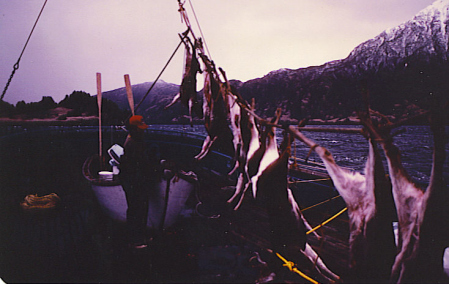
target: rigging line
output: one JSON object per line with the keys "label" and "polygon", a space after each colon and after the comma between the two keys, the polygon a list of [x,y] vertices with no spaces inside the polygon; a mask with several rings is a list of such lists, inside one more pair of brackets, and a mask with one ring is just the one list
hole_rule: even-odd
{"label": "rigging line", "polygon": [[336,214],[330,218],[326,220],[319,225],[312,229],[306,232],[307,235],[313,232],[322,227],[339,216],[344,213],[347,209],[347,207],[346,207],[340,211]]}
{"label": "rigging line", "polygon": [[19,63],[24,52],[32,35],[37,24],[43,11],[48,0],[45,0],[45,1],[41,9],[35,22],[29,35],[25,44],[19,57],[17,61],[13,67],[13,70],[4,89],[0,99],[2,101],[13,77],[17,69],[19,69]]}
{"label": "rigging line", "polygon": [[336,196],[321,202],[314,205],[308,207],[304,209],[299,210],[302,212],[303,212],[307,210],[315,207],[326,203],[331,201],[342,196],[339,195],[337,196]]}
{"label": "rigging line", "polygon": [[196,22],[205,46],[208,54],[211,59],[212,59],[212,57],[207,44],[203,33],[197,17],[195,11],[191,2],[191,0],[189,0],[189,4],[193,13],[194,17]]}
{"label": "rigging line", "polygon": [[135,112],[146,98],[161,76],[171,61],[181,45],[184,41],[184,38],[187,36],[183,36],[174,51],[165,65],[157,77],[144,96],[137,105],[136,104],[135,110]]}
{"label": "rigging line", "polygon": [[302,180],[294,181],[295,184],[300,183],[309,183],[313,182],[322,181],[330,180],[332,178],[320,178],[318,179],[306,180]]}

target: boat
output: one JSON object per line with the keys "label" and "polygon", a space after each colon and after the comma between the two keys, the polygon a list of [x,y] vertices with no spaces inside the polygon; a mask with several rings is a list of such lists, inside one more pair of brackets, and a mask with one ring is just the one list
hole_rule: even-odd
{"label": "boat", "polygon": [[[198,181],[196,175],[192,172],[187,173],[181,170],[176,172],[167,169],[153,191],[150,192],[147,226],[153,229],[165,229],[173,225],[180,214],[184,215],[188,214],[186,206],[186,202],[195,188]],[[127,205],[125,193],[116,175],[109,179],[99,176],[102,172],[98,172],[96,177],[91,168],[95,168],[95,158],[97,157],[97,165],[99,160],[98,156],[94,156],[88,158],[83,166],[84,177],[92,183],[92,189],[102,210],[115,221],[122,222],[126,222],[126,217]]]}
{"label": "boat", "polygon": [[[148,129],[146,133],[146,141],[149,145],[156,146],[161,152],[162,163],[164,167],[164,172],[154,191],[150,193],[147,227],[151,229],[167,229],[174,225],[181,216],[187,217],[192,214],[200,201],[196,199],[200,184],[196,172],[203,172],[209,169],[204,164],[196,165],[189,158],[188,153],[192,154],[199,150],[199,145],[202,140],[202,136],[183,132]],[[107,157],[101,157],[97,154],[91,155],[85,160],[82,170],[84,178],[89,182],[97,201],[104,213],[114,221],[121,223],[126,222],[126,216],[127,204],[124,190],[120,183],[118,175],[114,173],[114,166],[117,162],[121,146],[114,144],[108,150],[110,160],[106,161]],[[215,151],[209,160],[225,159],[225,164],[229,164],[230,157]],[[214,171],[216,175],[220,175],[218,171]]]}

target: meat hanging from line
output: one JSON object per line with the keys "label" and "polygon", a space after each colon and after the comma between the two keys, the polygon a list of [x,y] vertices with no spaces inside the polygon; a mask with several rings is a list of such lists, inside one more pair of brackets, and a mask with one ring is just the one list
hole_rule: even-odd
{"label": "meat hanging from line", "polygon": [[257,180],[257,195],[256,200],[260,202],[267,210],[270,223],[270,232],[272,243],[272,247],[274,251],[297,263],[299,262],[298,253],[300,253],[307,257],[313,264],[318,273],[329,282],[338,281],[340,278],[326,267],[324,262],[307,242],[307,237],[306,232],[311,227],[307,222],[302,214],[296,201],[291,191],[288,187],[288,161],[291,154],[291,136],[288,132],[284,132],[284,138],[281,147],[281,154],[264,169]]}
{"label": "meat hanging from line", "polygon": [[[224,79],[224,83],[220,83],[221,87],[221,91],[225,100],[227,108],[228,118],[233,136],[232,142],[234,147],[234,167],[227,175],[231,175],[238,169],[240,169],[239,178],[243,172],[244,166],[246,159],[246,154],[248,146],[248,141],[244,141],[248,137],[249,133],[247,128],[249,115],[245,107],[248,108],[246,102],[236,90],[235,88],[232,88],[227,78],[225,71],[221,68],[218,68]],[[245,105],[242,108],[240,104]]]}
{"label": "meat hanging from line", "polygon": [[400,150],[394,144],[388,125],[383,127],[377,126],[369,120],[361,120],[371,135],[380,141],[386,156],[389,173],[392,183],[393,196],[397,211],[399,232],[398,251],[392,270],[391,281],[397,283],[407,283],[411,282],[422,283],[430,283],[445,282],[449,280],[443,269],[443,259],[444,251],[449,245],[449,191],[443,179],[443,168],[446,157],[445,146],[447,139],[445,131],[445,112],[438,107],[434,107],[430,116],[431,124],[434,140],[433,160],[432,169],[429,185],[425,191],[418,187],[411,179],[402,164]]}
{"label": "meat hanging from line", "polygon": [[395,211],[390,183],[386,176],[376,143],[373,139],[369,139],[369,153],[365,168],[365,175],[345,169],[337,165],[331,154],[326,148],[319,146],[300,132],[291,127],[291,131],[303,142],[317,153],[323,162],[337,190],[344,200],[348,209],[350,234],[349,239],[350,250],[349,263],[351,275],[349,281],[372,281],[385,282],[390,279],[391,270],[396,253],[396,248],[392,223],[395,217]]}
{"label": "meat hanging from line", "polygon": [[173,98],[172,102],[165,107],[165,109],[170,107],[179,101],[188,108],[189,112],[190,123],[192,126],[192,110],[200,120],[203,116],[200,104],[198,103],[197,96],[197,73],[201,73],[201,70],[199,62],[197,58],[196,46],[191,43],[190,39],[187,38],[188,43],[183,39],[186,49],[185,64],[185,69],[182,80],[179,93]]}
{"label": "meat hanging from line", "polygon": [[[242,115],[241,126],[243,146],[239,156],[241,160],[239,169],[241,172],[239,176],[235,191],[233,195],[228,201],[231,205],[238,198],[237,204],[233,207],[235,211],[240,207],[246,192],[251,185],[250,180],[257,172],[261,160],[266,148],[266,144],[265,142],[268,130],[263,132],[261,137],[259,137],[259,131],[254,117],[251,113],[247,112],[246,115]],[[250,109],[253,112],[255,108],[255,101],[253,97]]]}
{"label": "meat hanging from line", "polygon": [[[251,131],[250,144],[248,150],[247,161],[244,170],[243,180],[238,180],[234,195],[228,200],[228,203],[233,203],[236,198],[240,196],[238,201],[234,208],[235,211],[239,208],[248,189],[251,189],[253,197],[255,198],[257,189],[256,181],[264,169],[279,156],[274,130],[274,127],[270,126],[266,126],[260,137],[258,135],[258,131],[255,122],[254,116],[250,114],[250,123]],[[276,117],[272,119],[272,123],[278,123],[280,116],[280,108],[276,112]],[[251,151],[252,155],[249,155]]]}
{"label": "meat hanging from line", "polygon": [[232,133],[229,128],[227,118],[228,116],[225,101],[225,97],[222,91],[219,79],[216,75],[217,74],[213,63],[208,59],[206,55],[199,53],[200,56],[205,66],[204,75],[203,102],[203,111],[207,136],[204,142],[200,153],[195,156],[195,160],[202,160],[209,152],[213,144],[220,143],[225,143],[228,141],[232,141]]}
{"label": "meat hanging from line", "polygon": [[[276,140],[275,127],[271,126],[267,126],[267,137],[266,135],[267,142],[265,150],[259,164],[257,172],[254,176],[251,177],[251,182],[253,197],[256,198],[257,192],[257,186],[259,177],[260,177],[265,169],[279,157],[279,154]],[[281,111],[280,109],[276,109],[276,116],[273,122],[275,125],[279,122]],[[264,141],[261,142],[264,143]]]}

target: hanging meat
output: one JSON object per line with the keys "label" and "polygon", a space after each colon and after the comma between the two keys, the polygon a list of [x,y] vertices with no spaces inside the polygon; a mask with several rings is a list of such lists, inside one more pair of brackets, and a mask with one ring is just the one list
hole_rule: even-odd
{"label": "hanging meat", "polygon": [[203,116],[202,112],[201,107],[197,100],[197,73],[201,71],[200,65],[197,58],[195,45],[191,44],[191,40],[187,38],[187,43],[185,39],[184,42],[186,48],[185,65],[185,69],[182,80],[179,93],[173,98],[172,102],[165,107],[165,109],[173,105],[179,101],[188,108],[189,112],[190,123],[192,126],[192,110],[196,115],[197,117],[202,118]]}
{"label": "hanging meat", "polygon": [[290,126],[290,131],[319,155],[323,162],[335,186],[347,205],[349,218],[350,235],[349,239],[350,249],[350,265],[351,275],[349,281],[364,281],[385,282],[390,279],[390,275],[396,252],[392,223],[395,217],[395,212],[390,183],[386,176],[376,143],[372,138],[369,142],[369,153],[365,168],[365,175],[345,169],[337,165],[330,152],[325,148],[318,145],[294,128]]}
{"label": "hanging meat", "polygon": [[[228,201],[231,205],[239,197],[237,204],[233,207],[235,211],[240,207],[246,192],[250,186],[250,179],[257,173],[259,165],[265,151],[266,145],[265,141],[267,135],[267,131],[263,131],[262,137],[259,137],[259,131],[256,124],[254,116],[248,112],[242,112],[241,126],[243,146],[239,156],[241,157],[240,170],[243,171],[243,175],[239,176],[234,194]],[[250,110],[254,112],[255,102],[253,98]]]}
{"label": "hanging meat", "polygon": [[393,143],[392,137],[389,133],[391,128],[387,126],[381,127],[377,126],[369,120],[362,120],[372,136],[379,140],[384,150],[387,160],[389,173],[392,183],[393,195],[398,217],[399,229],[398,251],[393,267],[391,281],[399,283],[408,283],[412,282],[419,283],[428,283],[447,282],[448,278],[443,269],[443,257],[444,251],[449,245],[449,192],[443,180],[443,169],[446,156],[445,147],[447,139],[445,131],[444,111],[434,109],[431,114],[431,128],[434,139],[433,162],[430,183],[425,191],[418,187],[411,179],[402,164],[400,150]]}
{"label": "hanging meat", "polygon": [[[234,154],[234,166],[228,175],[232,175],[237,169],[243,168],[245,161],[245,154],[243,136],[243,132],[245,127],[245,123],[247,124],[248,117],[247,112],[243,107],[247,107],[245,101],[235,89],[236,88],[231,88],[225,72],[222,68],[218,68],[224,79],[224,83],[221,83],[221,91],[224,97],[225,102],[226,102],[228,117],[233,136]],[[241,175],[240,174],[244,172],[240,169],[239,180]],[[245,105],[241,108],[240,104]]]}
{"label": "hanging meat", "polygon": [[273,250],[290,260],[298,260],[298,253],[302,253],[313,263],[316,270],[329,282],[338,281],[339,277],[328,269],[322,260],[307,242],[306,236],[306,232],[310,226],[306,222],[295,200],[291,191],[288,187],[288,162],[291,152],[291,137],[289,133],[285,132],[283,141],[281,147],[282,151],[280,155],[266,167],[264,169],[257,180],[257,196],[256,200],[260,201],[267,210],[270,222],[270,231]]}
{"label": "hanging meat", "polygon": [[[260,175],[265,168],[279,156],[273,126],[266,126],[259,139],[259,137],[257,128],[255,124],[254,116],[250,114],[248,127],[250,127],[250,139],[248,147],[247,161],[245,163],[243,181],[238,180],[235,193],[228,201],[228,203],[232,203],[240,195],[239,200],[233,209],[237,210],[240,206],[247,190],[251,188],[253,193],[253,197],[255,197],[257,189],[256,190],[257,185],[255,184]],[[275,117],[272,121],[272,123],[277,123],[280,116],[280,109],[278,109]]]}
{"label": "hanging meat", "polygon": [[225,97],[222,91],[213,62],[212,63],[205,54],[199,54],[205,65],[204,76],[203,103],[203,109],[205,124],[204,123],[208,135],[203,143],[202,149],[199,154],[195,156],[195,159],[200,160],[206,156],[213,144],[222,144],[225,148],[228,141],[232,141],[233,137],[231,130],[229,128],[227,118],[228,114],[226,106]]}
{"label": "hanging meat", "polygon": [[[267,126],[266,133],[266,137],[267,141],[263,155],[258,166],[257,173],[253,176],[251,176],[251,182],[252,190],[254,198],[256,198],[257,192],[258,179],[269,165],[275,161],[279,156],[279,154],[275,137],[275,127],[271,126]],[[276,118],[272,123],[277,124],[280,118],[281,110],[277,108],[276,113]],[[262,143],[266,143],[263,140]]]}

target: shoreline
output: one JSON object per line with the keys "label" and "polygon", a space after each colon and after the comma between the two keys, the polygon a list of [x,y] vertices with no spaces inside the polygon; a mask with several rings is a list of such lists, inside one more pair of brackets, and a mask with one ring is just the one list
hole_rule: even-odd
{"label": "shoreline", "polygon": [[[65,120],[49,119],[22,119],[0,118],[0,127],[11,126],[98,126],[98,117],[92,116],[87,117],[70,117]],[[331,126],[336,125],[361,125],[359,121],[354,119],[348,120],[330,121],[326,121],[319,119],[313,119],[308,121],[307,125],[327,125]],[[158,125],[188,125],[183,123],[153,123],[149,122],[149,124]],[[422,126],[428,125],[425,123],[416,123],[412,124],[404,124],[409,126],[416,125],[424,125]],[[194,122],[192,123],[195,125],[202,125],[205,124],[201,121]],[[111,124],[103,124],[103,126],[111,126]],[[297,125],[294,123],[289,123],[289,125]]]}

